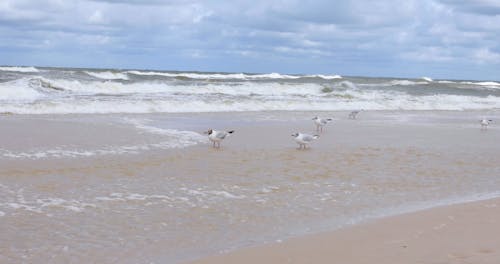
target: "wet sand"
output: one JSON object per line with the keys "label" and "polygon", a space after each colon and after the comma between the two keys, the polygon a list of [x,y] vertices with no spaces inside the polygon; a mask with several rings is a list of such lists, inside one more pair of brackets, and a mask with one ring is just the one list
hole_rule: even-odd
{"label": "wet sand", "polygon": [[333,232],[324,233],[296,238],[269,245],[244,249],[223,255],[203,259],[192,263],[206,264],[215,263],[341,263],[361,264],[382,263],[388,264],[411,263],[469,263],[494,264],[500,261],[500,231],[497,227],[500,223],[500,199],[489,200],[436,208],[415,213],[381,219],[367,224],[358,225]]}
{"label": "wet sand", "polygon": [[[476,119],[486,114],[497,120],[499,114],[476,112],[410,112],[364,112],[355,120],[348,120],[345,112],[319,113],[337,118],[307,150],[298,151],[290,135],[297,131],[314,133],[311,112],[227,113],[188,114],[23,116],[0,116],[0,201],[0,263],[36,262],[67,263],[176,263],[308,234],[335,230],[387,216],[443,205],[498,196],[500,188],[500,130],[494,126],[482,132]],[[168,129],[201,132],[209,128],[236,129],[236,134],[222,143],[222,149],[213,149],[205,138],[200,135],[171,133]]]}

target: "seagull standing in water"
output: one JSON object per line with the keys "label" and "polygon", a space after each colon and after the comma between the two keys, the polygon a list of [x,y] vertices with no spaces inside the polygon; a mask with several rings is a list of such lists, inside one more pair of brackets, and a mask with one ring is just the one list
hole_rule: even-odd
{"label": "seagull standing in water", "polygon": [[316,116],[312,119],[316,125],[316,128],[317,132],[323,132],[323,127],[328,123],[334,120],[330,118],[324,119],[320,118]]}
{"label": "seagull standing in water", "polygon": [[352,111],[348,116],[349,119],[356,119],[356,117],[360,112],[362,110],[354,110],[356,111]]}
{"label": "seagull standing in water", "polygon": [[482,129],[487,129],[491,122],[493,122],[493,120],[489,119],[482,118],[484,119],[480,120],[481,128]]}
{"label": "seagull standing in water", "polygon": [[208,134],[208,137],[211,142],[213,142],[213,148],[220,148],[220,142],[228,136],[233,133],[234,133],[234,130],[226,131],[218,131],[211,129],[203,133]]}
{"label": "seagull standing in water", "polygon": [[292,136],[299,146],[299,149],[306,149],[307,145],[308,144],[315,140],[319,138],[319,135],[311,135],[303,133],[293,133]]}

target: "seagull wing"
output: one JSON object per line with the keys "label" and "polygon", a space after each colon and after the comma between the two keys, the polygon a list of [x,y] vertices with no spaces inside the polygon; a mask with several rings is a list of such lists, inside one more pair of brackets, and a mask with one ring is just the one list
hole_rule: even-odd
{"label": "seagull wing", "polygon": [[302,138],[303,141],[306,142],[312,142],[314,139],[314,137],[310,135],[306,134],[304,134]]}
{"label": "seagull wing", "polygon": [[224,139],[227,135],[228,133],[225,131],[217,131],[215,135],[216,138],[220,139]]}

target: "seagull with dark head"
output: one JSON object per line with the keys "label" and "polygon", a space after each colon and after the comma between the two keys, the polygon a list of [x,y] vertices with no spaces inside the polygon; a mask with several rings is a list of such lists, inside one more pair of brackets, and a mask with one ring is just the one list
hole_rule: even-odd
{"label": "seagull with dark head", "polygon": [[208,134],[208,136],[209,140],[213,143],[213,147],[216,148],[220,148],[220,142],[230,135],[230,134],[234,133],[234,130],[224,131],[218,131],[211,129],[203,133]]}
{"label": "seagull with dark head", "polygon": [[313,135],[302,133],[295,133],[291,135],[297,143],[298,145],[299,143],[299,149],[306,149],[307,145],[313,141],[319,138],[319,135]]}
{"label": "seagull with dark head", "polygon": [[323,127],[334,119],[330,118],[323,119],[316,116],[312,119],[316,125],[316,128],[317,132],[323,132]]}
{"label": "seagull with dark head", "polygon": [[480,120],[481,128],[482,129],[487,129],[491,122],[493,122],[493,120],[484,118]]}

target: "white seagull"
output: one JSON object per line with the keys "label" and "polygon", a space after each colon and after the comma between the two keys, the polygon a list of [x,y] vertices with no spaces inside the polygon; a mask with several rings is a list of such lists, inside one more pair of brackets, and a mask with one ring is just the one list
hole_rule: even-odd
{"label": "white seagull", "polygon": [[482,118],[484,119],[480,120],[481,128],[482,129],[487,129],[491,122],[493,122],[493,120],[489,119]]}
{"label": "white seagull", "polygon": [[352,111],[348,116],[349,119],[356,119],[356,117],[360,112],[362,110],[354,110],[356,111]]}
{"label": "white seagull", "polygon": [[211,142],[213,142],[213,147],[216,148],[220,148],[220,142],[228,136],[233,133],[234,133],[234,130],[226,131],[218,131],[211,129],[203,133],[208,134],[208,137]]}
{"label": "white seagull", "polygon": [[292,136],[299,146],[299,149],[304,149],[307,147],[307,143],[308,144],[315,140],[319,138],[319,135],[311,135],[303,133],[293,133]]}
{"label": "white seagull", "polygon": [[316,116],[312,119],[316,125],[316,128],[317,132],[323,132],[323,127],[328,123],[334,120],[330,118],[323,119]]}

